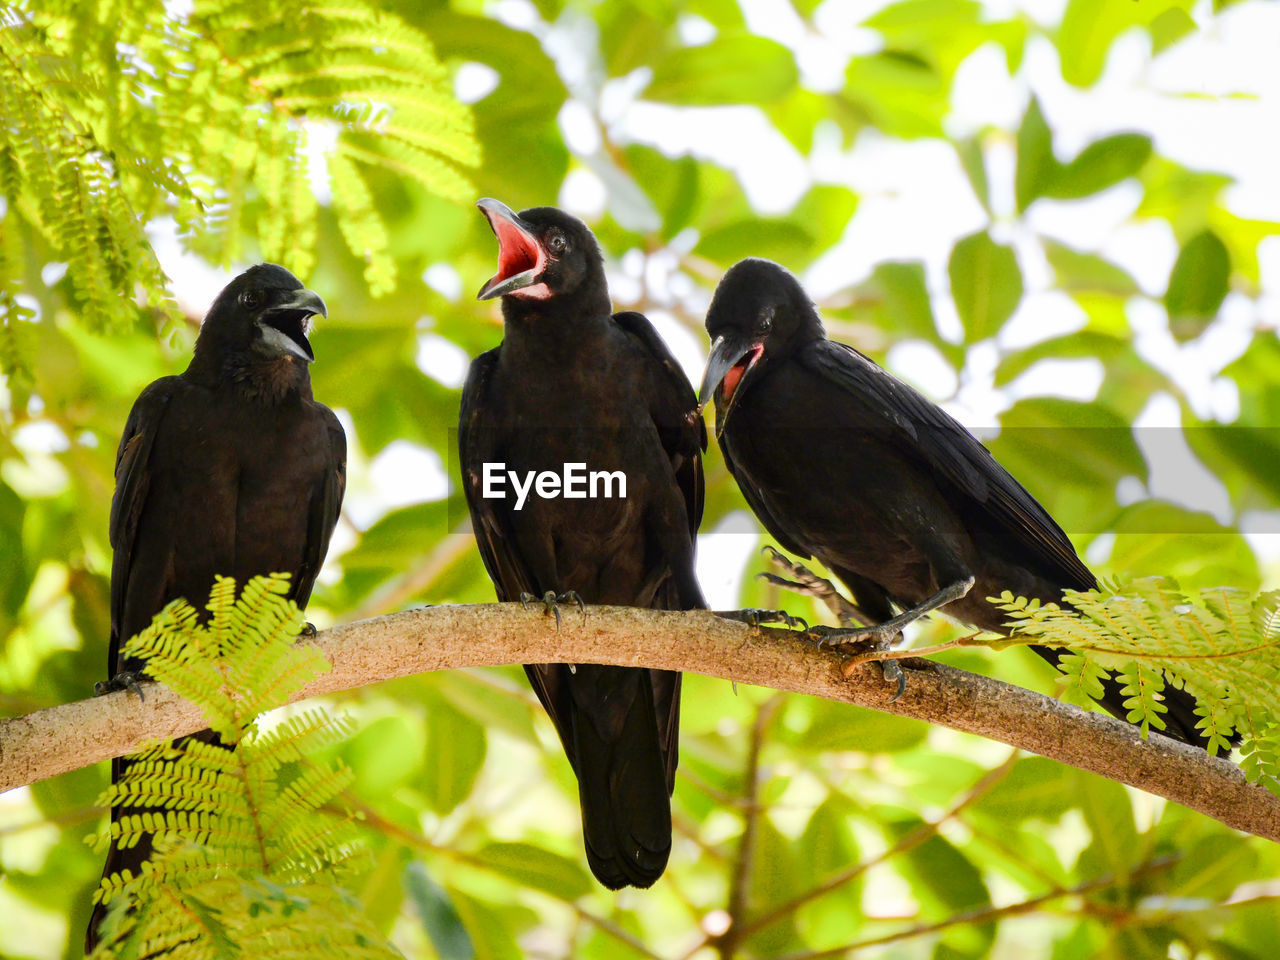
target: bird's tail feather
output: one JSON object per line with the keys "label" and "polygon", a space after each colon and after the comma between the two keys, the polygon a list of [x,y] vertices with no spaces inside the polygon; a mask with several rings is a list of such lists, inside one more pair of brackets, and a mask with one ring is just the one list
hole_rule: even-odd
{"label": "bird's tail feather", "polygon": [[575,770],[577,774],[588,865],[598,880],[611,890],[626,886],[649,887],[665,870],[671,848],[671,821],[667,766],[660,740],[650,671],[637,668],[579,665],[571,681]]}

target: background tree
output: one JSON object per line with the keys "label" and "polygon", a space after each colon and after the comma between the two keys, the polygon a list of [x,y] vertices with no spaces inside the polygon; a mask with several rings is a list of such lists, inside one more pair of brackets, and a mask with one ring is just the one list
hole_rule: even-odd
{"label": "background tree", "polygon": [[[494,241],[469,201],[492,194],[516,208],[555,201],[588,219],[608,252],[617,306],[648,311],[694,374],[706,345],[700,319],[715,278],[741,255],[768,255],[803,273],[832,329],[992,436],[995,453],[1065,526],[1099,574],[1172,574],[1186,587],[1275,585],[1273,522],[1280,507],[1280,444],[1274,439],[1278,207],[1265,147],[1279,96],[1269,67],[1280,11],[1267,2],[991,4],[918,0],[869,8],[845,3],[414,3],[391,0],[331,7],[223,3],[145,4],[13,3],[0,12],[0,361],[0,709],[10,715],[82,697],[103,673],[109,557],[105,534],[115,445],[130,403],[144,383],[186,365],[195,320],[232,268],[260,257],[282,261],[327,298],[332,314],[316,333],[315,393],[345,413],[353,457],[346,516],[308,616],[341,622],[416,604],[493,599],[450,480],[458,392],[467,359],[500,338],[499,316],[470,297],[493,271]],[[1275,847],[1104,780],[913,721],[689,677],[672,867],[658,888],[616,897],[592,886],[579,859],[573,778],[515,669],[418,676],[337,698],[358,731],[332,751],[352,767],[375,863],[356,888],[374,920],[409,957],[806,957],[844,954],[919,956],[1271,956],[1280,937]],[[96,825],[105,765],[0,797],[0,954],[26,958],[72,955],[101,863],[81,839]],[[780,601],[756,580],[758,530],[714,451],[709,459],[703,578],[717,605]],[[1046,690],[1052,673],[1029,656],[964,649],[942,659]],[[931,620],[921,642],[953,635]]]}

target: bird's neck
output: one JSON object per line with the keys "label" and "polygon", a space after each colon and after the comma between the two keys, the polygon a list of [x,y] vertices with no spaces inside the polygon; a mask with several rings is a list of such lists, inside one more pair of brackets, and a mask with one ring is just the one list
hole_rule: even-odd
{"label": "bird's neck", "polygon": [[513,349],[521,353],[542,354],[568,358],[590,349],[607,331],[611,318],[611,308],[607,295],[589,302],[558,303],[556,298],[545,301],[511,303],[517,298],[508,297],[503,300],[504,342],[510,343]]}
{"label": "bird's neck", "polygon": [[218,359],[202,357],[198,351],[188,370],[192,375],[211,386],[234,390],[249,400],[270,406],[312,397],[308,364],[292,356],[284,356],[268,360],[242,353],[235,353]]}

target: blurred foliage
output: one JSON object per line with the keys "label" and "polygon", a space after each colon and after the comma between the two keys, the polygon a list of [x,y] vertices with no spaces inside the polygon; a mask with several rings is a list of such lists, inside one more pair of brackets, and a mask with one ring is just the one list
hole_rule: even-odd
{"label": "blurred foliage", "polygon": [[[47,1],[0,9],[0,185],[5,201],[0,226],[0,707],[7,716],[86,696],[105,669],[109,559],[106,533],[115,447],[131,401],[150,380],[185,367],[197,318],[226,272],[210,285],[207,270],[267,257],[292,265],[331,306],[316,335],[315,395],[344,413],[353,452],[346,512],[307,617],[322,625],[426,603],[491,601],[493,595],[448,484],[464,361],[501,338],[496,308],[470,300],[495,265],[493,236],[466,200],[490,194],[518,208],[557,201],[584,214],[606,249],[617,307],[646,310],[696,375],[702,312],[719,273],[742,255],[774,257],[807,277],[832,334],[875,356],[990,435],[992,450],[1071,533],[1099,575],[1171,575],[1187,590],[1275,585],[1277,571],[1240,529],[1280,530],[1276,301],[1264,266],[1280,227],[1232,191],[1233,177],[1168,154],[1153,125],[1107,126],[1101,105],[1147,82],[1166,59],[1267,22],[1269,3],[1067,0],[1063,8],[938,0],[772,4],[778,22],[731,1],[547,0],[246,4]],[[584,869],[573,775],[518,668],[406,678],[336,698],[357,732],[328,749],[355,777],[345,801],[362,813],[372,866],[352,888],[377,929],[411,957],[989,957],[1272,957],[1280,937],[1280,851],[1198,815],[1071,769],[920,723],[691,676],[686,680],[672,866],[653,890],[608,894]],[[25,959],[75,956],[102,861],[83,842],[108,774],[104,764],[5,794],[0,808],[0,955]],[[714,449],[707,460],[706,552],[755,573],[760,535]],[[963,648],[944,655],[953,664],[1048,690],[1054,673],[1028,655]],[[1011,110],[957,119],[979,73]],[[1208,98],[1219,109],[1249,98],[1210,95],[1189,88],[1157,95],[1176,117]],[[909,245],[870,233],[885,209],[914,211]],[[894,206],[941,183],[955,184],[947,209]],[[748,576],[736,602],[771,607],[785,599]],[[1084,243],[1062,223],[1112,219],[1111,233]],[[924,643],[954,634],[937,618],[922,627]],[[762,178],[750,171],[770,157],[792,162]]]}

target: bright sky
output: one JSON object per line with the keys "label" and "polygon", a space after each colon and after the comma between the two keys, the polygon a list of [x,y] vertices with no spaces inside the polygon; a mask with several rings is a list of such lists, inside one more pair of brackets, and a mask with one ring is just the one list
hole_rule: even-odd
{"label": "bright sky", "polygon": [[[558,198],[546,198],[590,220],[608,206],[621,221],[651,227],[652,210],[640,189],[610,166],[601,143],[600,122],[617,142],[645,142],[673,156],[689,152],[735,171],[751,204],[764,213],[786,212],[813,183],[846,183],[860,195],[859,208],[842,241],[801,277],[816,298],[863,279],[877,261],[922,258],[942,334],[959,340],[960,325],[948,294],[946,262],[953,243],[987,222],[950,147],[938,141],[895,141],[867,132],[845,151],[832,131],[820,131],[813,157],[801,157],[754,107],[683,109],[643,101],[647,70],[604,82],[598,65],[584,57],[592,24],[571,14],[549,27],[528,0],[500,0],[491,7],[502,20],[539,34],[574,97],[559,118],[566,141],[579,163]],[[1148,131],[1160,153],[1193,168],[1226,172],[1237,179],[1227,203],[1238,216],[1280,220],[1280,193],[1274,185],[1280,146],[1280,73],[1273,64],[1280,45],[1280,4],[1245,3],[1211,19],[1211,3],[1203,0],[1192,13],[1204,28],[1152,61],[1146,34],[1134,30],[1115,45],[1100,83],[1083,91],[1062,82],[1052,44],[1033,40],[1015,77],[1007,73],[1003,52],[991,44],[969,57],[957,75],[948,129],[963,134],[991,125],[1015,128],[1033,89],[1042,102],[1060,156],[1070,156],[1099,136],[1123,130]],[[1139,352],[1182,386],[1199,414],[1229,421],[1238,409],[1234,384],[1217,373],[1243,351],[1257,322],[1280,326],[1280,241],[1272,238],[1260,250],[1265,295],[1257,304],[1232,294],[1212,328],[1194,344],[1174,342],[1157,302],[1136,297],[1129,310]],[[931,344],[902,344],[889,353],[888,364],[971,427],[992,426],[1000,412],[1025,395],[1049,393],[1090,400],[1103,378],[1098,363],[1087,360],[1038,365],[1005,390],[991,385],[998,352],[991,342],[972,347],[959,380]],[[1029,229],[1105,255],[1131,271],[1148,298],[1162,295],[1178,246],[1164,223],[1126,224],[1141,198],[1138,186],[1125,182],[1086,202],[1037,201],[1026,218]],[[821,91],[839,86],[849,56],[877,49],[878,36],[855,25],[885,3],[827,0],[813,18],[821,33],[811,32],[784,0],[741,0],[749,25],[794,50],[804,84]],[[993,147],[987,160],[999,219],[992,232],[1017,248],[1028,294],[999,342],[1010,349],[1081,328],[1086,317],[1070,299],[1049,290],[1050,272],[1027,230],[1012,222],[1012,144]],[[362,526],[394,506],[444,495],[447,479],[438,457],[403,441],[387,448],[365,468],[355,464],[347,509]],[[1226,491],[1192,456],[1175,431],[1147,431],[1160,442],[1141,441],[1154,470],[1149,488],[1134,478],[1121,485],[1125,501],[1155,494],[1230,519]],[[675,254],[632,251],[610,269],[615,299],[625,304],[645,291],[656,302],[682,301],[700,317],[710,296],[679,273]],[[713,607],[734,606],[745,558],[756,538],[709,530],[700,537],[700,574]],[[193,310],[202,310],[229,277],[181,253],[172,232],[156,236],[162,262]],[[460,384],[467,358],[437,335],[422,334],[418,366],[443,383]],[[701,375],[706,341],[660,311],[651,315],[695,384]],[[1062,0],[995,0],[987,4],[991,20],[1021,9],[1044,24],[1061,18]],[[493,90],[492,70],[471,64],[457,78],[460,97],[476,101]],[[1179,425],[1177,401],[1163,394],[1152,399],[1137,424],[1150,427]],[[714,27],[689,16],[679,25],[688,43],[712,39]],[[457,296],[457,275],[439,264],[425,278],[436,288]],[[1280,555],[1280,535],[1252,537],[1265,555]],[[317,131],[313,144],[320,184],[326,133]],[[677,237],[679,252],[696,244],[696,233]]]}

